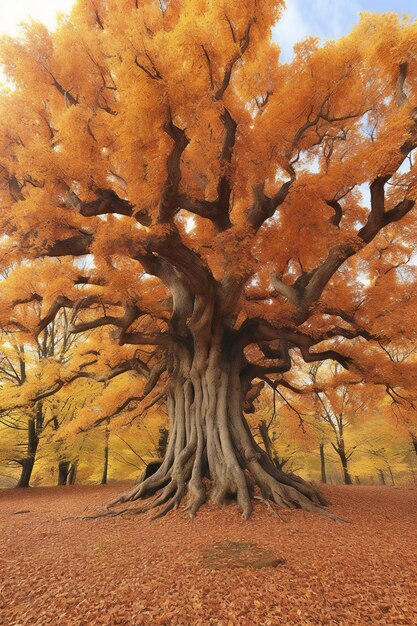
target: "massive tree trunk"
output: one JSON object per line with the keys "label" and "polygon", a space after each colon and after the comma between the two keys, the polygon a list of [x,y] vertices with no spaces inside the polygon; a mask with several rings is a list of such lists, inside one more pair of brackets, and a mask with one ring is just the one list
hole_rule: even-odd
{"label": "massive tree trunk", "polygon": [[327,502],[313,486],[293,475],[289,476],[278,469],[265,451],[256,443],[242,412],[242,403],[246,390],[242,373],[245,364],[243,350],[234,350],[230,335],[226,337],[220,328],[214,329],[208,337],[207,321],[201,316],[199,333],[195,332],[192,345],[176,345],[169,357],[170,385],[167,396],[167,402],[170,421],[170,431],[167,449],[162,465],[156,473],[135,485],[133,489],[112,502],[109,506],[144,498],[157,494],[154,500],[139,510],[161,507],[157,517],[178,506],[186,495],[188,513],[193,516],[209,496],[213,502],[222,504],[231,499],[236,499],[245,518],[249,518],[252,508],[251,496],[257,487],[263,497],[273,501],[282,507],[301,508],[311,511],[324,511],[319,507]]}

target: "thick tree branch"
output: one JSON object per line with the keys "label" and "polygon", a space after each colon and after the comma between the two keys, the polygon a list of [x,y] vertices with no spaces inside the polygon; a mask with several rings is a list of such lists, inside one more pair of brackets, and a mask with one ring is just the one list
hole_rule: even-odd
{"label": "thick tree branch", "polygon": [[[258,344],[261,350],[265,353],[265,343],[280,340],[283,342],[283,347],[287,352],[291,347],[299,349],[304,360],[306,363],[321,361],[329,359],[339,362],[345,369],[349,369],[352,359],[339,353],[334,350],[328,350],[321,352],[310,352],[310,349],[323,341],[348,334],[350,338],[360,335],[351,333],[345,329],[336,328],[327,332],[318,338],[313,338],[300,331],[289,328],[276,328],[266,321],[260,318],[252,318],[243,324],[238,334],[241,345],[246,346],[252,344]],[[281,352],[274,354],[279,354],[282,360],[275,366],[271,364],[271,368],[277,367],[271,371],[281,372],[281,367],[287,367],[288,362]]]}
{"label": "thick tree branch", "polygon": [[170,223],[178,207],[179,191],[179,186],[181,179],[181,157],[189,142],[184,130],[174,124],[169,113],[169,118],[164,127],[165,132],[170,136],[173,141],[173,145],[170,153],[167,159],[167,176],[159,206],[159,221],[162,223]]}
{"label": "thick tree branch", "polygon": [[273,216],[276,210],[285,200],[295,179],[295,175],[289,180],[284,182],[276,193],[271,197],[266,196],[264,192],[264,185],[260,185],[254,188],[253,195],[253,203],[247,215],[246,219],[251,228],[256,232],[266,220]]}
{"label": "thick tree branch", "polygon": [[134,216],[135,219],[144,226],[149,226],[151,223],[151,218],[145,209],[140,209],[136,207],[128,201],[120,197],[111,189],[96,188],[95,193],[98,199],[88,202],[83,202],[74,191],[69,190],[67,197],[67,203],[74,207],[82,216],[89,217],[107,214],[113,214],[124,215],[130,217]]}
{"label": "thick tree branch", "polygon": [[153,345],[168,346],[171,340],[170,335],[166,333],[159,333],[149,334],[137,332],[130,333],[124,333],[123,338],[119,342],[121,346],[126,344],[133,345]]}
{"label": "thick tree branch", "polygon": [[[162,232],[150,232],[145,245],[149,254],[157,254],[185,277],[189,287],[194,294],[205,293],[207,296],[213,289],[214,285],[214,281],[211,270],[207,264],[198,253],[185,245],[182,241],[176,225],[172,224]],[[145,258],[145,262],[150,261],[152,265],[152,259]]]}
{"label": "thick tree branch", "polygon": [[230,166],[235,142],[237,125],[229,111],[225,108],[221,116],[221,120],[225,130],[223,144],[220,156],[220,175],[217,187],[217,198],[213,200],[196,199],[184,193],[178,196],[177,201],[180,208],[191,212],[204,218],[210,219],[219,231],[223,231],[231,227],[230,216],[230,204],[232,189],[229,175]]}
{"label": "thick tree branch", "polygon": [[71,256],[82,256],[90,253],[90,249],[93,239],[93,235],[84,231],[80,231],[78,235],[73,236],[66,239],[56,241],[47,248],[43,255],[52,257]]}

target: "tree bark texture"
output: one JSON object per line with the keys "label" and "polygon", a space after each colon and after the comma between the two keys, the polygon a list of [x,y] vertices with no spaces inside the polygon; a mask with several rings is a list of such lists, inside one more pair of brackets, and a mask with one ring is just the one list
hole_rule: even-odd
{"label": "tree bark texture", "polygon": [[162,465],[156,473],[135,485],[133,489],[110,503],[109,507],[124,502],[155,496],[142,510],[159,507],[158,517],[177,507],[186,495],[186,509],[192,517],[209,496],[214,503],[222,504],[234,498],[241,508],[244,518],[248,518],[252,509],[252,493],[257,487],[264,498],[272,501],[283,507],[320,511],[333,516],[319,506],[327,502],[313,486],[296,476],[285,474],[276,467],[270,455],[257,444],[243,414],[242,405],[246,390],[241,373],[244,368],[243,352],[238,354],[220,326],[209,331],[202,315],[194,328],[192,345],[174,349],[169,356],[170,385],[167,396],[170,425],[167,449]]}
{"label": "tree bark texture", "polygon": [[19,461],[21,468],[20,476],[16,487],[29,487],[35,462],[39,441],[39,434],[43,425],[43,417],[42,404],[38,403],[34,416],[29,417],[28,421],[27,438],[27,456]]}
{"label": "tree bark texture", "polygon": [[345,452],[344,454],[344,450],[340,450],[339,453],[343,471],[343,476],[344,482],[347,486],[352,484],[352,480],[348,467],[348,462]]}

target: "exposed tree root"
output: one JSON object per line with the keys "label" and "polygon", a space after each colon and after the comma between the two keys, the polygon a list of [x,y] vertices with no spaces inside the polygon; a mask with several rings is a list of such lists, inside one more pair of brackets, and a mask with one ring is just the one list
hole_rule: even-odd
{"label": "exposed tree root", "polygon": [[[233,499],[237,501],[245,520],[251,515],[254,491],[258,489],[263,501],[291,509],[299,508],[314,513],[318,513],[339,521],[346,521],[322,507],[328,503],[315,487],[298,477],[278,470],[270,457],[256,442],[242,412],[242,387],[238,367],[223,362],[220,344],[214,342],[202,358],[187,359],[187,353],[173,362],[173,383],[168,399],[168,407],[171,423],[166,455],[163,462],[157,471],[108,504],[106,512],[98,517],[129,513],[133,509],[125,508],[120,511],[113,511],[114,507],[130,502],[152,499],[133,513],[140,513],[155,510],[155,518],[159,518],[183,504],[189,516],[193,517],[208,498],[214,503],[223,504]],[[209,488],[204,482],[209,478]]]}
{"label": "exposed tree root", "polygon": [[[197,453],[195,451],[190,457],[188,452],[181,458],[187,462],[178,462],[175,467],[156,473],[117,498],[107,505],[107,510],[96,516],[89,516],[89,519],[126,514],[137,514],[155,510],[154,520],[161,517],[184,503],[184,509],[192,518],[208,498],[219,504],[224,504],[231,499],[235,499],[241,508],[243,517],[247,520],[252,510],[252,499],[258,499],[265,503],[272,512],[277,515],[270,503],[282,508],[294,509],[299,508],[312,513],[317,513],[338,521],[350,521],[331,512],[323,507],[327,503],[318,491],[311,485],[297,477],[284,475],[271,465],[267,470],[262,467],[270,461],[264,458],[251,460],[246,471],[237,465],[231,470],[217,468],[215,478],[211,477],[210,486],[204,484]],[[157,495],[138,509],[124,508],[119,511],[112,509],[124,503],[150,498],[154,493],[158,490]],[[261,495],[254,495],[254,488],[251,476]]]}
{"label": "exposed tree root", "polygon": [[270,501],[265,499],[261,496],[256,496],[256,494],[253,499],[258,500],[265,504],[265,505],[271,513],[274,516],[278,518],[282,522],[283,520],[278,513],[273,507]]}

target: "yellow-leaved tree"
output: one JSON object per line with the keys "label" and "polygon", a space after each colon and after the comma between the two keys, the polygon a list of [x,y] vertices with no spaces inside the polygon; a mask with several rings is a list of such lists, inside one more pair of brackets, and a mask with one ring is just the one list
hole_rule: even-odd
{"label": "yellow-leaved tree", "polygon": [[[292,63],[279,63],[279,46],[271,41],[271,30],[283,8],[282,0],[209,0],[78,0],[72,13],[52,35],[39,23],[25,27],[20,38],[3,38],[1,49],[3,68],[14,89],[3,91],[0,101],[0,219],[3,233],[1,262],[8,271],[1,311],[3,327],[31,335],[40,334],[61,310],[78,312],[71,333],[88,333],[70,362],[49,373],[43,387],[16,399],[15,406],[34,405],[82,376],[107,381],[103,395],[77,415],[80,428],[105,422],[122,411],[145,408],[166,400],[170,419],[169,444],[161,467],[114,503],[157,495],[150,505],[164,514],[186,497],[189,512],[193,515],[208,497],[204,477],[210,478],[210,499],[220,503],[235,495],[245,517],[250,515],[253,484],[278,505],[323,512],[324,498],[312,485],[279,469],[255,440],[243,415],[247,396],[266,376],[279,386],[282,374],[292,368],[294,354],[307,363],[330,359],[363,376],[376,376],[389,358],[383,348],[405,330],[413,338],[417,330],[395,304],[397,291],[415,291],[414,273],[383,272],[387,265],[406,263],[415,235],[416,170],[411,156],[417,145],[417,26],[392,15],[364,15],[352,34],[324,45],[311,38],[299,45]],[[377,316],[376,291],[390,292],[390,318]],[[19,319],[19,307],[36,300],[42,319]],[[382,278],[371,294],[366,288],[369,272]]]}

